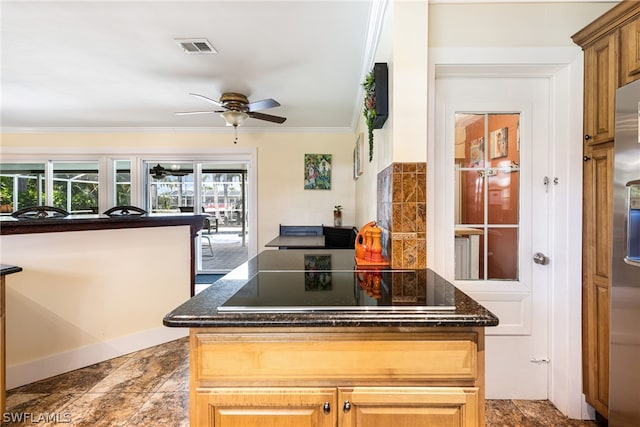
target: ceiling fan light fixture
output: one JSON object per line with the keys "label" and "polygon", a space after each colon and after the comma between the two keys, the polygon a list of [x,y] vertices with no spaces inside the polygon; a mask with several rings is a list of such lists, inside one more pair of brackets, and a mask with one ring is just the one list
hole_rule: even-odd
{"label": "ceiling fan light fixture", "polygon": [[242,125],[247,118],[248,118],[248,114],[240,111],[229,110],[221,113],[220,115],[224,119],[228,126],[236,127]]}

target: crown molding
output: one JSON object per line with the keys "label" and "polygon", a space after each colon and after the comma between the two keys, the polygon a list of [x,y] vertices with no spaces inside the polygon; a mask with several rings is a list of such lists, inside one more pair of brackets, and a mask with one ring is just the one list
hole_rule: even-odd
{"label": "crown molding", "polygon": [[[229,128],[211,127],[2,127],[1,134],[77,134],[81,133],[92,134],[122,134],[126,133],[141,134],[226,134],[233,135],[233,131]],[[304,127],[282,128],[269,127],[267,128],[245,128],[239,127],[238,132],[239,138],[243,135],[260,134],[327,134],[354,133],[354,129],[350,127]]]}

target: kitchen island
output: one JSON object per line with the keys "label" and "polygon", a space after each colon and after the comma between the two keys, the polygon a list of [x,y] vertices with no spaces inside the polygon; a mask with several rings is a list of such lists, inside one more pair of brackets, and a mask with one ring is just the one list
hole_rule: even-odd
{"label": "kitchen island", "polygon": [[226,427],[265,425],[292,426],[484,426],[484,328],[499,324],[494,315],[431,270],[356,270],[352,250],[289,250],[262,252],[165,316],[165,326],[190,328],[190,425]]}

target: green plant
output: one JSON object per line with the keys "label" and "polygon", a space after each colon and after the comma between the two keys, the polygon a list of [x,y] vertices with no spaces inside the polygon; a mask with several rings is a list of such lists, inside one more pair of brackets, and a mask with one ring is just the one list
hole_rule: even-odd
{"label": "green plant", "polygon": [[367,75],[362,85],[365,91],[364,100],[363,113],[368,130],[369,152],[369,160],[371,163],[373,156],[373,125],[376,117],[375,98],[375,77],[374,72],[372,69]]}
{"label": "green plant", "polygon": [[[12,199],[12,193],[10,185],[11,183],[10,178],[1,177],[3,178],[0,182],[0,204],[7,204],[11,203]],[[4,182],[6,180],[9,182]]]}

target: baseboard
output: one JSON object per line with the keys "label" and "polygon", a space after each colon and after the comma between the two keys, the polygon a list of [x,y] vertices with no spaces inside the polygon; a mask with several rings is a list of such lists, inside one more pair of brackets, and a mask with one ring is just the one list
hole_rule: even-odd
{"label": "baseboard", "polygon": [[188,335],[188,329],[158,327],[134,334],[60,353],[36,360],[12,366],[6,366],[6,388],[10,389],[81,368],[97,363],[181,338]]}

